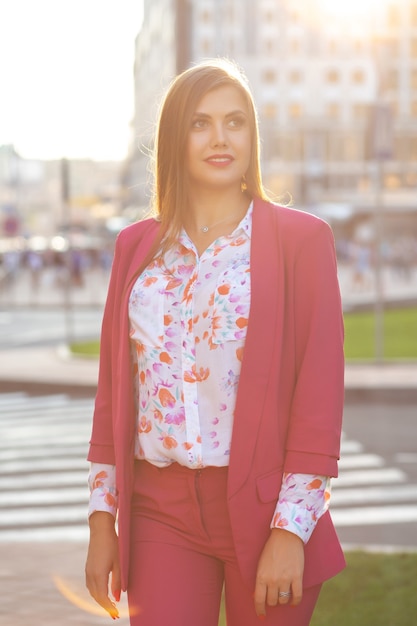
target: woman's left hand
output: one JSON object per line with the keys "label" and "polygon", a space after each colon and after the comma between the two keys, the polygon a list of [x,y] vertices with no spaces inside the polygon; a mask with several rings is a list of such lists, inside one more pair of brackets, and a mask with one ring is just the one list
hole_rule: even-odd
{"label": "woman's left hand", "polygon": [[[283,529],[272,529],[260,557],[257,570],[255,591],[254,595],[255,609],[258,616],[266,615],[266,606],[275,606],[279,604],[289,604],[296,605],[300,603],[302,598],[302,583],[304,567],[304,545],[302,541],[297,535]],[[279,596],[280,592],[284,594],[292,594]]]}

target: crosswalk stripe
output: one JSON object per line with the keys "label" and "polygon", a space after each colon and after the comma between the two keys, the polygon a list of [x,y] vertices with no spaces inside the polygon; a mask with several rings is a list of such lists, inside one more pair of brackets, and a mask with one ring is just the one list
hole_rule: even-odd
{"label": "crosswalk stripe", "polygon": [[360,453],[355,455],[342,456],[339,462],[339,470],[342,471],[349,469],[358,468],[381,467],[384,463],[383,459],[379,455],[373,454],[362,454]]}
{"label": "crosswalk stripe", "polygon": [[[37,470],[46,471],[55,471],[57,472],[64,471],[87,467],[86,460],[81,458],[70,457],[66,458],[49,457],[46,458],[36,459],[36,466]],[[30,472],[34,464],[34,459],[23,460],[20,458],[17,460],[9,461],[2,463],[2,471],[3,475],[7,474],[22,473]]]}
{"label": "crosswalk stripe", "polygon": [[9,543],[16,542],[38,542],[42,543],[62,541],[69,542],[87,542],[89,534],[87,525],[63,525],[61,526],[38,528],[25,528],[1,530],[0,535],[0,542],[5,542]]}
{"label": "crosswalk stripe", "polygon": [[359,453],[362,452],[363,448],[362,444],[356,441],[351,440],[347,440],[342,437],[341,446],[341,452],[342,458],[347,454]]}
{"label": "crosswalk stripe", "polygon": [[86,483],[84,488],[78,487],[68,487],[64,490],[58,488],[44,489],[39,489],[21,492],[12,491],[0,493],[0,507],[18,507],[40,505],[52,505],[78,503],[82,502],[85,503],[88,497],[88,488]]}
{"label": "crosswalk stripe", "polygon": [[360,486],[365,484],[388,483],[388,484],[406,481],[406,475],[400,468],[385,468],[383,467],[379,469],[355,470],[350,470],[340,474],[338,478],[333,481],[334,490],[347,486],[355,485]]}
{"label": "crosswalk stripe", "polygon": [[403,504],[405,505],[365,507],[348,509],[333,509],[332,514],[332,518],[336,527],[362,525],[373,525],[390,524],[417,521],[417,504]]}
{"label": "crosswalk stripe", "polygon": [[365,505],[371,503],[385,503],[389,497],[390,502],[398,502],[410,500],[415,500],[417,503],[417,485],[398,485],[394,488],[385,485],[376,487],[363,487],[360,489],[333,489],[331,496],[331,507],[339,507],[349,505]]}
{"label": "crosswalk stripe", "polygon": [[34,472],[26,474],[23,482],[21,475],[11,476],[4,478],[0,476],[0,490],[20,490],[33,489],[39,487],[48,487],[55,486],[64,488],[68,486],[81,485],[86,485],[88,468],[86,471],[78,471],[64,472],[51,474]]}
{"label": "crosswalk stripe", "polygon": [[[45,525],[46,517],[45,507],[26,507],[24,516],[21,515],[21,508],[3,510],[0,519],[0,529],[8,526],[14,528],[21,526],[29,526],[39,524]],[[59,507],[47,507],[47,525],[51,525],[63,522],[70,523],[86,523],[87,519],[87,507],[83,504],[77,505]]]}
{"label": "crosswalk stripe", "polygon": [[[88,535],[87,515],[88,503],[88,466],[87,456],[94,400],[90,398],[72,398],[64,394],[31,396],[22,392],[0,394],[0,541],[14,541],[85,540]],[[349,439],[344,432],[341,448],[340,476],[332,481],[331,513],[337,528],[410,522],[417,520],[417,485],[409,484],[406,473],[398,467],[388,466],[381,456],[366,451],[360,442]]]}
{"label": "crosswalk stripe", "polygon": [[34,459],[47,457],[52,458],[70,456],[80,456],[82,457],[86,455],[87,443],[79,444],[77,442],[70,444],[66,441],[64,445],[61,441],[61,445],[54,445],[53,448],[46,446],[42,447],[38,446],[35,448],[29,445],[20,447],[17,455],[15,446],[9,446],[2,449],[0,447],[0,462],[5,461],[15,460],[16,458],[23,459],[29,458]]}

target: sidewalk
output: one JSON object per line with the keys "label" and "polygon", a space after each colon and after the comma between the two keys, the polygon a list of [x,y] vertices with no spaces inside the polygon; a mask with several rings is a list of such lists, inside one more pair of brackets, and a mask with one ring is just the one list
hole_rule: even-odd
{"label": "sidewalk", "polygon": [[[71,357],[65,347],[49,347],[17,349],[0,351],[0,390],[56,391],[81,393],[95,395],[98,372],[98,361],[94,359]],[[417,362],[395,362],[379,364],[346,363],[345,381],[346,401],[371,399],[377,395],[384,398],[390,395],[399,400],[413,398],[417,403]]]}
{"label": "sidewalk", "polygon": [[[1,543],[0,578],[3,599],[0,605],[0,623],[6,626],[42,626],[98,626],[110,623],[110,619],[92,600],[84,586],[84,568],[87,546],[82,542],[50,542],[40,543]],[[94,396],[99,365],[96,359],[71,358],[64,348],[49,347],[32,349],[0,351],[0,391],[30,391],[44,393],[69,392]],[[387,400],[396,402],[407,401],[417,402],[417,362],[379,365],[347,364],[345,382],[347,401]],[[128,626],[126,597],[124,593],[119,607],[121,619],[116,622],[121,626]]]}
{"label": "sidewalk", "polygon": [[1,543],[0,579],[2,598],[0,605],[0,625],[9,626],[97,626],[115,623],[119,626],[128,626],[126,594],[123,594],[119,605],[120,619],[114,623],[106,612],[99,607],[90,596],[84,584],[84,569],[87,547],[85,543],[52,543]]}
{"label": "sidewalk", "polygon": [[[51,542],[41,543],[1,543],[0,576],[2,599],[0,606],[0,624],[7,626],[96,626],[112,623],[110,619],[90,598],[84,586],[84,567],[87,545],[82,542]],[[52,347],[0,350],[0,392],[17,391],[40,393],[72,393],[93,397],[96,391],[98,364],[96,359],[71,358],[64,347]],[[417,361],[412,363],[347,364],[345,378],[346,402],[409,402],[417,404]],[[72,307],[91,306],[103,307],[109,275],[100,271],[93,271],[86,274],[84,287],[73,288],[66,295],[54,282],[52,274],[45,274],[41,290],[33,290],[28,272],[22,272],[18,283],[0,292],[0,305],[12,308],[46,306],[62,306],[63,296],[67,297]],[[351,272],[343,266],[339,272],[345,311],[370,302],[374,296],[372,289],[365,292],[351,289]],[[417,268],[412,280],[406,283],[395,280],[388,272],[385,281],[390,298],[398,301],[417,300]],[[119,626],[127,626],[126,599],[124,595],[120,604],[122,618],[117,622]],[[60,581],[72,599],[68,599],[56,585]]]}

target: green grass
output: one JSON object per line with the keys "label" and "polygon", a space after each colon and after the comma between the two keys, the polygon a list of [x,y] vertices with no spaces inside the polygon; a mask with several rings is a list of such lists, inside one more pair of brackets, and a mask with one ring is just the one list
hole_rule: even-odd
{"label": "green grass", "polygon": [[415,622],[417,615],[417,554],[377,554],[362,552],[352,552],[346,554],[347,569],[324,585],[310,626],[410,626]]}
{"label": "green grass", "polygon": [[[384,358],[389,360],[402,359],[417,359],[417,307],[384,311]],[[345,354],[347,360],[371,360],[375,358],[375,317],[373,312],[353,312],[344,314],[345,324]],[[82,343],[75,343],[70,346],[73,355],[97,358],[99,350],[99,341],[90,341]]]}
{"label": "green grass", "polygon": [[[310,626],[410,626],[417,622],[417,593],[416,589],[417,573],[417,554],[380,554],[361,552],[351,552],[346,554],[347,568],[337,576],[325,583],[318,601]],[[226,626],[223,604],[219,626]]]}
{"label": "green grass", "polygon": [[[383,336],[383,353],[385,359],[417,359],[417,307],[409,308],[388,310],[384,311]],[[375,357],[375,317],[373,312],[354,312],[345,314],[345,352],[347,361],[356,359],[367,360]]]}
{"label": "green grass", "polygon": [[76,356],[95,358],[98,357],[99,351],[99,345],[100,345],[98,340],[94,340],[90,341],[72,343],[70,346],[71,355]]}

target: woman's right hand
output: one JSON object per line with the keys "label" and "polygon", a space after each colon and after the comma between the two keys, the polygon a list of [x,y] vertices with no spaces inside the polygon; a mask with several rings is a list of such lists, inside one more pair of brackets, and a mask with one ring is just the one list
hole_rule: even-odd
{"label": "woman's right hand", "polygon": [[111,593],[116,602],[120,601],[121,587],[118,545],[118,538],[115,529],[113,516],[106,512],[97,511],[91,515],[89,520],[90,530],[90,538],[85,569],[87,589],[98,604],[104,608],[114,620],[120,616],[115,603],[109,598],[109,578],[111,574]]}

